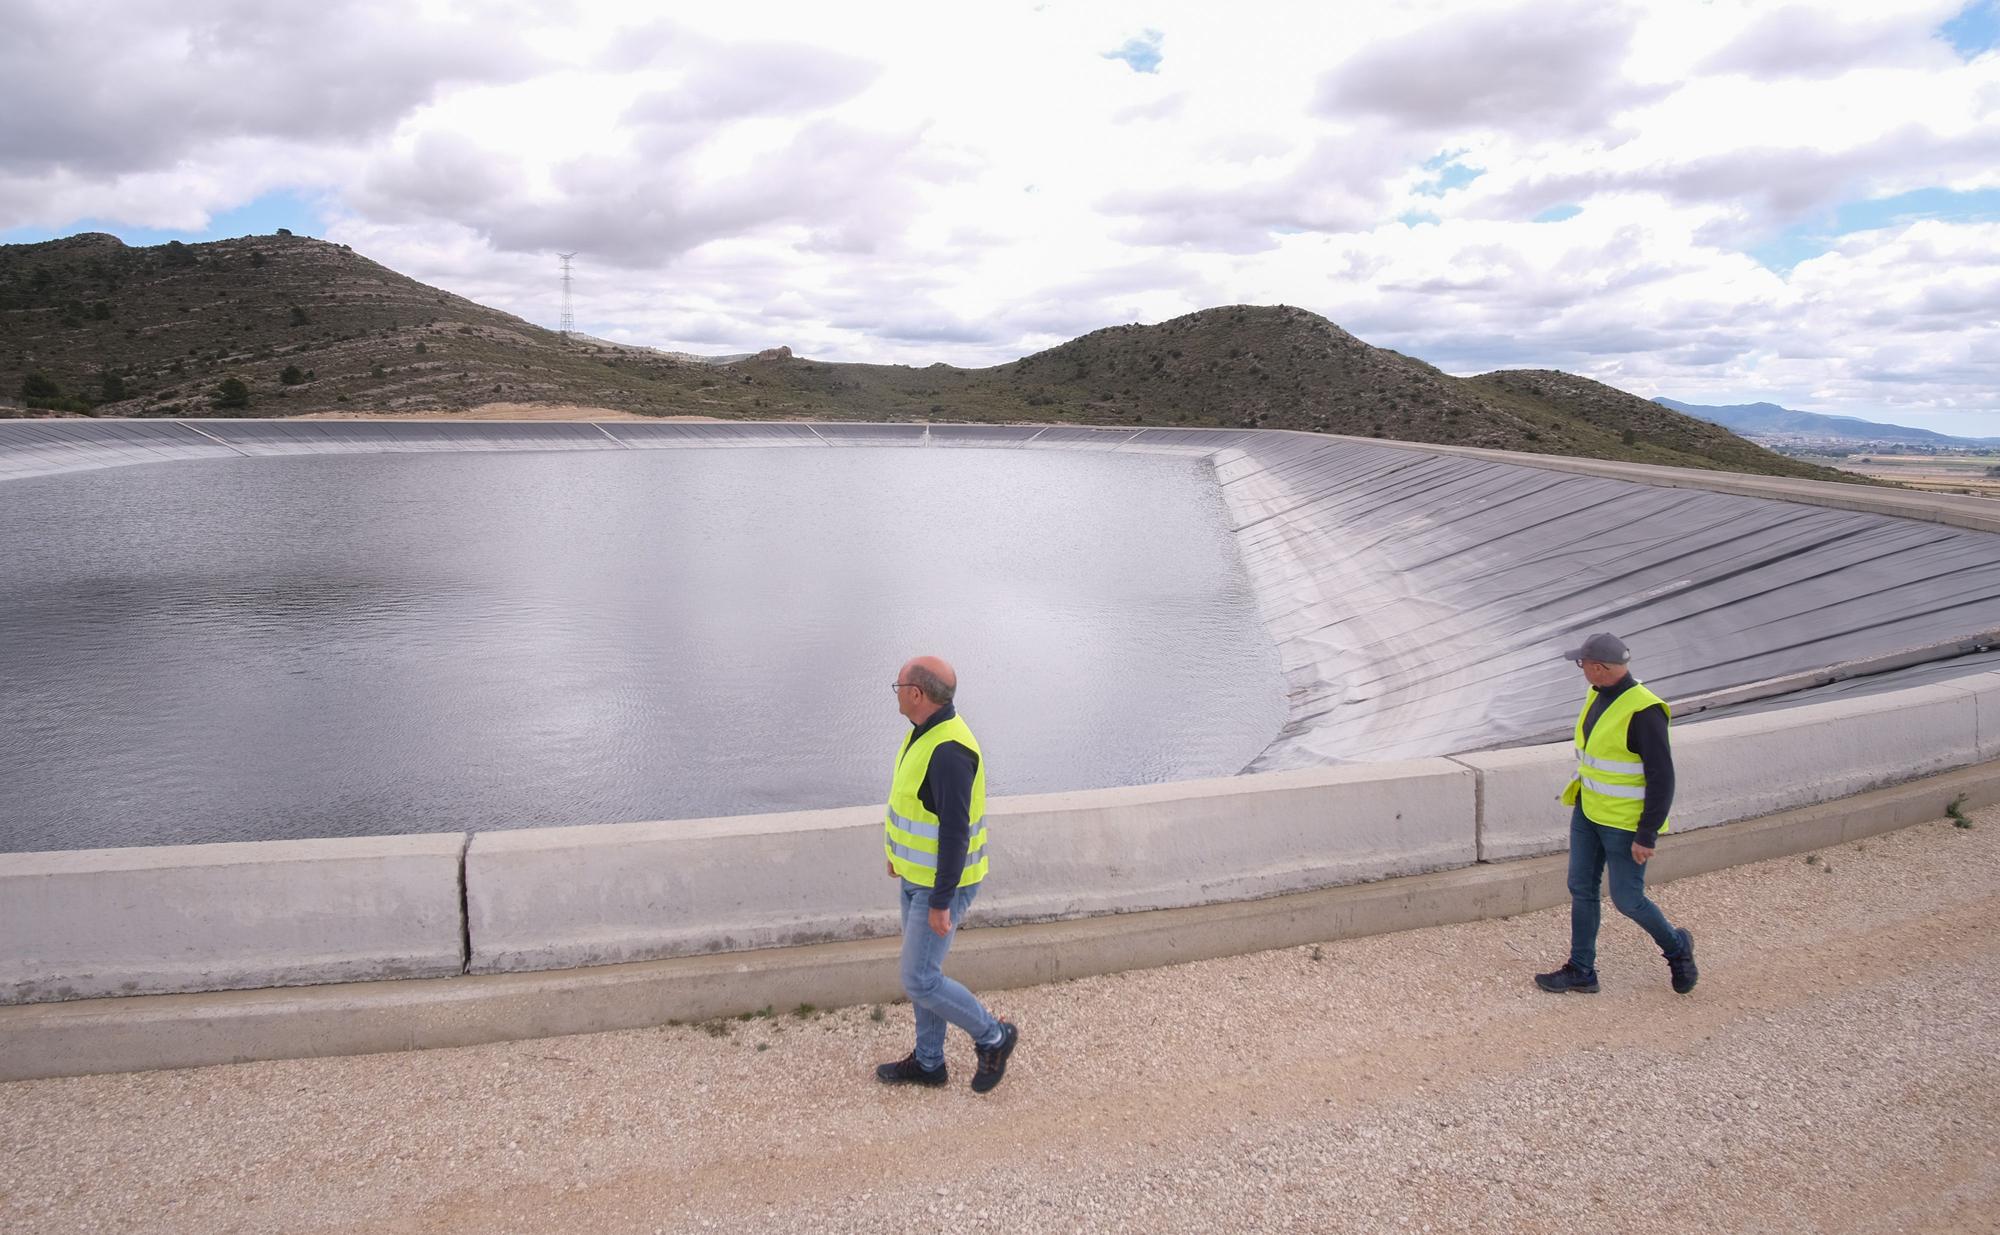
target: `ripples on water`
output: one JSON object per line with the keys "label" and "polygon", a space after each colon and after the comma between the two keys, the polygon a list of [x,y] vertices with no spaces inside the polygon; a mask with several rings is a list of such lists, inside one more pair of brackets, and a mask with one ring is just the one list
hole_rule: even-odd
{"label": "ripples on water", "polygon": [[879,802],[903,727],[888,686],[906,655],[933,650],[958,666],[961,707],[988,752],[991,793],[1039,792],[1235,773],[1269,742],[1284,719],[1283,685],[1206,464],[1181,458],[1049,452],[872,448],[306,457],[146,465],[0,483],[0,851],[415,832],[735,814]]}

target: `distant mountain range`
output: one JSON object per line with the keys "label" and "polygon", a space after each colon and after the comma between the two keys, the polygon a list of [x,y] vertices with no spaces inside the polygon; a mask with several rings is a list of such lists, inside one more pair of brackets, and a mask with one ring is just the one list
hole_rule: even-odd
{"label": "distant mountain range", "polygon": [[1980,447],[2000,445],[2000,438],[1978,438],[1953,436],[1919,428],[1895,425],[1857,418],[1796,411],[1766,402],[1727,406],[1694,405],[1667,398],[1657,398],[1652,401],[1669,409],[1723,426],[1745,436],[1765,438],[1801,438],[1859,444],[1890,443],[1947,447]]}

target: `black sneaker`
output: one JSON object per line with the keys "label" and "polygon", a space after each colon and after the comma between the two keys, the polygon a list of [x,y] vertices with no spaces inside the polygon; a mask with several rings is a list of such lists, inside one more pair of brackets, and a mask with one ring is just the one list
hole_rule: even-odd
{"label": "black sneaker", "polygon": [[1697,983],[1698,975],[1691,932],[1684,928],[1676,928],[1676,934],[1680,943],[1679,953],[1665,956],[1670,970],[1672,988],[1676,993],[1685,994],[1690,993]]}
{"label": "black sneaker", "polygon": [[1002,1037],[998,1043],[989,1047],[976,1047],[977,1069],[971,1084],[972,1091],[983,1094],[990,1091],[1000,1083],[1004,1075],[1010,1055],[1017,1044],[1019,1036],[1018,1029],[1012,1023],[1002,1020]]}
{"label": "black sneaker", "polygon": [[1596,993],[1600,988],[1595,970],[1584,970],[1567,961],[1562,967],[1555,971],[1535,975],[1534,980],[1537,986],[1544,991],[1555,993],[1575,992],[1580,993]]}
{"label": "black sneaker", "polygon": [[895,1062],[879,1065],[876,1070],[877,1080],[889,1084],[916,1084],[931,1087],[945,1086],[948,1079],[948,1068],[943,1062],[936,1069],[927,1069],[918,1064],[913,1053],[903,1059]]}

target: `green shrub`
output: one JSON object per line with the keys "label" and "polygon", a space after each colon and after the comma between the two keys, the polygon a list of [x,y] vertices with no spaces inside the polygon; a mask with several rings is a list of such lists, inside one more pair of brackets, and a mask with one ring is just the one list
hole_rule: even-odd
{"label": "green shrub", "polygon": [[216,388],[211,401],[216,408],[231,409],[239,409],[249,407],[250,393],[248,386],[240,379],[232,376],[224,379]]}
{"label": "green shrub", "polygon": [[21,384],[21,396],[27,407],[45,410],[79,412],[90,412],[91,405],[86,399],[73,395],[65,395],[56,381],[37,369],[25,375]]}
{"label": "green shrub", "polygon": [[26,374],[21,382],[20,393],[23,400],[29,407],[46,407],[61,395],[59,384],[45,373],[37,369]]}
{"label": "green shrub", "polygon": [[280,380],[282,384],[289,386],[301,384],[305,379],[305,375],[296,364],[285,366],[280,375]]}

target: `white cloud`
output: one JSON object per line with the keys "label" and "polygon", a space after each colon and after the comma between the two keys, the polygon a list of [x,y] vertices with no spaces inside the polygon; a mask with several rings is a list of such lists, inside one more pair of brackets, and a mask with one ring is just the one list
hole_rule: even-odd
{"label": "white cloud", "polygon": [[0,165],[12,172],[134,173],[168,167],[215,142],[246,138],[336,142],[379,136],[412,107],[458,83],[516,78],[535,71],[541,59],[503,26],[453,18],[427,18],[403,5],[352,0],[300,5],[264,5],[242,0],[181,0],[170,8],[133,2],[74,5],[52,0],[26,0],[9,6],[0,64],[8,106],[0,109]]}
{"label": "white cloud", "polygon": [[[416,6],[349,0],[302,8],[225,0],[77,7],[23,0],[0,47],[0,227],[59,230],[81,218],[185,230],[265,192],[304,192],[332,203],[330,235],[399,270],[547,324],[557,315],[554,251],[578,251],[577,317],[591,333],[674,348],[731,352],[780,344],[831,359],[992,364],[1101,326],[1232,302],[1291,302],[1458,373],[1507,366],[1564,366],[1636,391],[1706,402],[1758,399],[2000,434],[1994,223],[1912,218],[1829,239],[1830,250],[1776,274],[1747,253],[1841,203],[1928,188],[2000,189],[2000,55],[1963,61],[1934,35],[1956,0],[1814,0],[1814,4],[1440,0],[1385,7],[1152,3],[837,6],[757,3],[686,10],[661,21],[652,6],[435,0]],[[1483,174],[1443,193],[1418,194],[1445,152]],[[1149,73],[1103,55],[1145,31],[1161,56]],[[1556,205],[1582,208],[1562,222],[1529,222]]]}
{"label": "white cloud", "polygon": [[1374,115],[1400,127],[1445,134],[1492,130],[1532,134],[1535,139],[1592,135],[1615,127],[1625,111],[1659,100],[1671,91],[1668,86],[1636,79],[1623,68],[1636,26],[1636,12],[1596,0],[1536,0],[1513,8],[1439,14],[1422,26],[1362,47],[1324,77],[1314,103],[1329,116]]}

